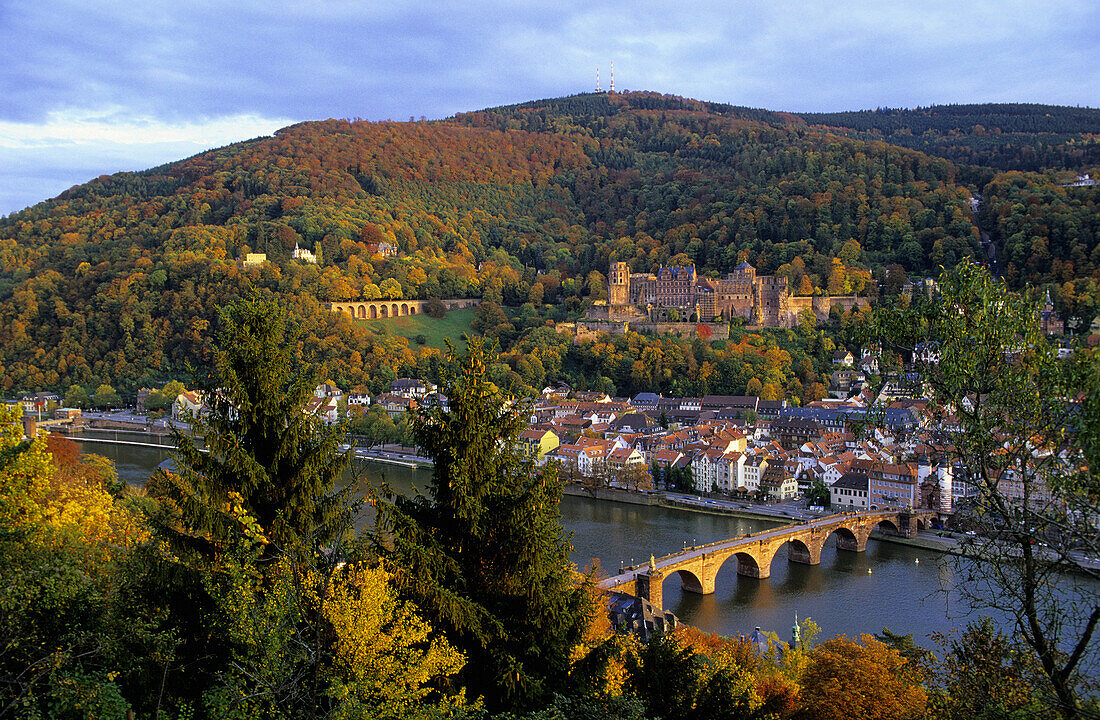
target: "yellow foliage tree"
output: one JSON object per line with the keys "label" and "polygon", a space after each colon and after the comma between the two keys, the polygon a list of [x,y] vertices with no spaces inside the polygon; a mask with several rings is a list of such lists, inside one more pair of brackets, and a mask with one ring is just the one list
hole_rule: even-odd
{"label": "yellow foliage tree", "polygon": [[10,529],[33,528],[43,520],[44,512],[41,502],[48,490],[52,469],[49,455],[46,450],[46,438],[43,433],[28,442],[23,438],[22,409],[19,405],[0,405],[0,527]]}
{"label": "yellow foliage tree", "polygon": [[[378,567],[346,566],[335,577],[321,606],[322,615],[331,624],[334,634],[330,694],[342,702],[335,718],[412,717],[428,711],[427,699],[433,692],[433,684],[458,672],[465,663],[465,657],[439,636],[433,636],[429,624],[421,618],[412,604],[396,598],[387,573],[380,563]],[[461,697],[445,700],[446,705],[455,706],[461,702]]]}
{"label": "yellow foliage tree", "polygon": [[880,642],[870,635],[864,633],[858,642],[845,636],[832,638],[814,648],[809,654],[809,664],[802,677],[801,709],[796,715],[801,720],[904,720],[924,717],[927,703],[927,694],[908,661],[894,649]]}

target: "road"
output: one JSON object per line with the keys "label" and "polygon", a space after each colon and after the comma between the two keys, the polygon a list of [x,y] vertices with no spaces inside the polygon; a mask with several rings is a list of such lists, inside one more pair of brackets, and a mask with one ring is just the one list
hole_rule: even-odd
{"label": "road", "polygon": [[706,498],[690,494],[670,492],[666,492],[664,496],[675,503],[698,508],[702,510],[739,511],[749,512],[758,515],[768,515],[780,521],[787,521],[821,517],[827,513],[811,512],[805,508],[800,500],[790,500],[777,503],[753,503],[743,500],[736,500],[721,498]]}

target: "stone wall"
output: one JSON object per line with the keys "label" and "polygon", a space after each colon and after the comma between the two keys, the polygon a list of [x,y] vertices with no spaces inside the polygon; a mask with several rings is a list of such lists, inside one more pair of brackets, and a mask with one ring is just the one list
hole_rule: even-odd
{"label": "stone wall", "polygon": [[857,307],[865,307],[869,305],[868,298],[853,296],[811,296],[797,297],[791,296],[788,301],[788,307],[794,323],[798,323],[798,317],[803,310],[812,310],[819,321],[824,321],[828,319],[832,307],[839,307],[842,312],[849,311]]}
{"label": "stone wall", "polygon": [[[326,307],[330,310],[344,313],[355,319],[381,319],[417,315],[424,313],[424,309],[428,301],[424,300],[406,300],[368,300],[326,303]],[[441,300],[447,310],[475,307],[480,303],[480,299],[472,298]]]}
{"label": "stone wall", "polygon": [[[652,332],[656,334],[667,334],[690,338],[696,336],[699,323],[687,322],[668,322],[650,323],[632,323],[632,329],[639,332]],[[712,333],[710,340],[729,339],[729,325],[725,323],[702,323],[710,328]]]}

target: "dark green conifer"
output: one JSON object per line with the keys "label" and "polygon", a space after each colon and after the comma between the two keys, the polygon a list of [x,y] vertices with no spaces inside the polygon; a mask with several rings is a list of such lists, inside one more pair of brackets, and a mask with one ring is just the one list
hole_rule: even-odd
{"label": "dark green conifer", "polygon": [[416,434],[420,447],[436,462],[430,492],[413,498],[385,497],[379,504],[379,529],[403,588],[469,658],[463,678],[472,696],[483,696],[491,710],[524,708],[563,686],[568,674],[571,653],[581,640],[592,617],[586,589],[569,562],[570,544],[559,522],[560,481],[552,468],[537,468],[520,454],[515,443],[527,424],[522,407],[511,403],[485,375],[495,353],[476,337],[461,355],[452,350],[443,385],[450,409],[433,408],[417,417]]}
{"label": "dark green conifer", "polygon": [[241,508],[255,520],[270,542],[265,553],[275,553],[292,542],[316,549],[330,544],[346,525],[344,498],[332,488],[348,461],[348,455],[338,451],[342,428],[326,426],[307,408],[319,378],[302,359],[296,337],[287,329],[285,313],[272,302],[237,301],[221,311],[222,326],[213,366],[199,381],[205,409],[194,417],[190,434],[177,431],[176,471],[157,479],[154,488],[179,506],[181,526],[173,535],[178,544],[207,549],[228,536],[229,525],[240,520],[226,509],[238,494]]}

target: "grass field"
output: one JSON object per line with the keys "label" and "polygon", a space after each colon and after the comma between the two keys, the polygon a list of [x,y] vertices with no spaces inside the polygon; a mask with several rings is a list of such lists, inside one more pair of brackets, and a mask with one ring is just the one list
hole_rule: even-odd
{"label": "grass field", "polygon": [[427,346],[441,349],[445,348],[444,339],[450,339],[453,345],[462,347],[462,334],[471,332],[470,327],[476,310],[472,308],[451,310],[444,318],[436,319],[423,315],[373,320],[357,320],[358,323],[377,334],[388,334],[408,338],[411,344],[415,344],[414,339],[421,334],[425,337]]}

